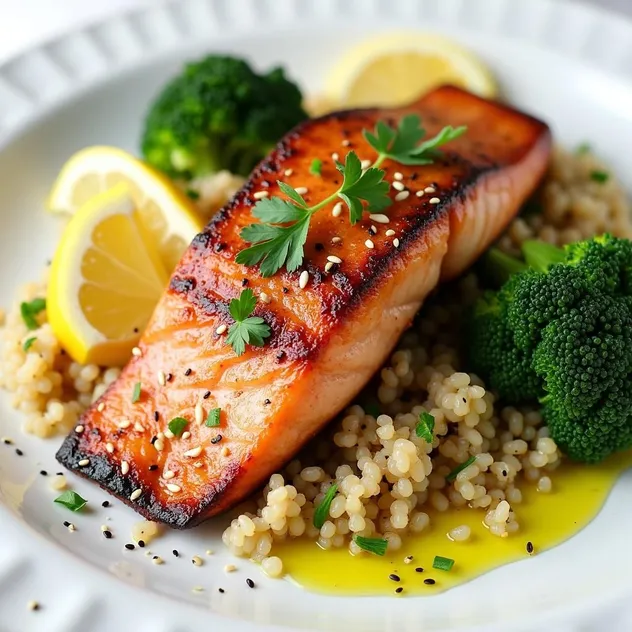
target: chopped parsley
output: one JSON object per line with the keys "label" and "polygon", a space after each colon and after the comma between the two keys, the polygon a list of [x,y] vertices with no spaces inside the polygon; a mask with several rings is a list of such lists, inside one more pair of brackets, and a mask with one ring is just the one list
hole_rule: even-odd
{"label": "chopped parsley", "polygon": [[266,324],[263,318],[250,316],[256,307],[256,299],[251,289],[244,289],[239,298],[231,300],[229,307],[229,311],[235,322],[229,329],[228,333],[227,342],[231,345],[237,356],[242,355],[245,351],[246,343],[252,346],[261,347],[264,345],[264,340],[271,335],[270,327]]}
{"label": "chopped parsley", "polygon": [[603,184],[607,182],[610,178],[610,174],[604,171],[596,170],[591,172],[590,177],[592,181]]}
{"label": "chopped parsley", "polygon": [[370,538],[359,536],[354,536],[353,540],[358,546],[364,550],[379,556],[384,556],[386,553],[388,545],[388,541],[383,538]]}
{"label": "chopped parsley", "polygon": [[313,159],[309,169],[309,172],[313,175],[321,177],[322,175],[322,164],[323,164],[321,159],[317,158]]}
{"label": "chopped parsley", "polygon": [[200,198],[200,194],[198,191],[191,188],[187,188],[186,191],[186,195],[192,200],[197,200]]}
{"label": "chopped parsley", "polygon": [[23,350],[27,352],[37,339],[36,337],[30,337],[24,341],[23,346]]}
{"label": "chopped parsley", "polygon": [[168,423],[168,427],[171,432],[176,436],[181,436],[184,430],[188,424],[188,422],[185,418],[181,417],[175,417]]}
{"label": "chopped parsley", "polygon": [[139,401],[141,394],[141,389],[142,387],[141,382],[137,382],[134,386],[132,396],[132,403],[135,403]]}
{"label": "chopped parsley", "polygon": [[36,319],[36,316],[41,312],[46,309],[46,299],[42,298],[36,298],[29,302],[22,302],[20,306],[20,311],[24,322],[29,330],[34,330],[38,328],[39,324]]}
{"label": "chopped parsley", "polygon": [[209,411],[205,424],[208,427],[216,427],[220,425],[221,408],[214,408]]}
{"label": "chopped parsley", "polygon": [[74,512],[80,511],[87,503],[87,501],[74,491],[68,490],[63,493],[54,500],[55,503],[63,505],[69,509]]}
{"label": "chopped parsley", "polygon": [[313,521],[314,526],[319,529],[323,526],[329,514],[329,509],[338,489],[338,484],[334,483],[328,489],[323,499],[314,512]]}
{"label": "chopped parsley", "polygon": [[449,571],[453,568],[455,561],[452,559],[440,556],[435,556],[433,563],[433,568],[439,570],[445,571]]}
{"label": "chopped parsley", "polygon": [[419,420],[415,430],[417,436],[424,439],[428,443],[432,443],[433,439],[433,432],[435,425],[435,420],[433,416],[427,412],[423,411],[419,416]]}
{"label": "chopped parsley", "polygon": [[470,456],[465,462],[459,465],[452,470],[446,477],[446,482],[450,482],[454,481],[459,473],[465,469],[470,465],[476,461],[476,456]]}

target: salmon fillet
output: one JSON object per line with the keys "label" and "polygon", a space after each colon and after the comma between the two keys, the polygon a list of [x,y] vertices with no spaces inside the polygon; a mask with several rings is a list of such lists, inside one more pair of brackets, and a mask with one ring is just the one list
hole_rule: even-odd
{"label": "salmon fillet", "polygon": [[[305,122],[288,134],[256,169],[244,187],[194,240],[179,264],[139,344],[140,354],[132,358],[119,378],[81,418],[82,432],[72,431],[56,455],[60,462],[81,476],[88,477],[148,518],[179,528],[191,527],[235,505],[254,491],[356,396],[387,357],[431,290],[440,280],[457,277],[496,239],[543,176],[550,152],[550,132],[545,124],[511,108],[482,99],[452,87],[442,87],[406,108],[344,111]],[[328,208],[313,215],[302,269],[309,270],[310,280],[305,290],[298,287],[299,271],[263,278],[257,269],[235,264],[235,255],[246,246],[238,233],[252,221],[253,193],[264,190],[280,196],[276,179],[307,188],[306,202],[316,203],[337,189],[341,178],[330,155],[354,149],[362,160],[376,156],[361,134],[382,119],[393,125],[408,113],[418,114],[431,137],[447,124],[469,126],[466,134],[446,147],[443,158],[428,166],[405,166],[387,161],[383,166],[390,182],[398,171],[411,195],[388,208],[389,224],[378,224],[367,215],[353,227],[346,212],[335,218]],[[273,332],[262,348],[249,347],[239,358],[216,328],[233,324],[227,306],[247,286],[260,298],[254,313],[267,322]],[[189,420],[184,437],[163,437],[169,421],[178,416]],[[200,401],[204,421],[210,409],[221,408],[219,427],[209,427],[199,422]],[[309,167],[315,157],[323,159],[322,178],[309,173]],[[327,256],[335,255],[343,261],[325,273]],[[135,384],[141,383],[140,400],[132,402]],[[364,245],[370,237],[375,248]]]}

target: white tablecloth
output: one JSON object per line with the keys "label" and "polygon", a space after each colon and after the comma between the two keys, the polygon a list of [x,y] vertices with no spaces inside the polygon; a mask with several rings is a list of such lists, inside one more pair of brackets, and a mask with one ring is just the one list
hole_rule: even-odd
{"label": "white tablecloth", "polygon": [[[164,0],[17,0],[0,0],[0,62],[9,57],[37,43],[81,25],[92,22],[110,14],[140,6],[157,3]],[[632,0],[585,0],[626,13],[632,18]],[[302,0],[308,2],[319,0]]]}

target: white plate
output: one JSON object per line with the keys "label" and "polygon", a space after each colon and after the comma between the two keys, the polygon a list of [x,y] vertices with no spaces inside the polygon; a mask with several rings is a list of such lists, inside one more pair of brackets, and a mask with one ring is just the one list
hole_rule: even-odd
{"label": "white plate", "polygon": [[[43,199],[59,167],[73,151],[88,144],[109,143],[135,151],[143,113],[154,92],[183,62],[212,49],[248,55],[261,67],[280,61],[310,90],[317,90],[326,71],[346,46],[374,31],[405,27],[443,31],[476,50],[494,68],[511,100],[551,123],[559,139],[571,145],[589,139],[632,188],[632,25],[596,9],[545,0],[190,0],[154,7],[77,32],[28,53],[0,67],[0,205],[0,303],[8,304],[18,283],[37,277],[54,248],[57,227],[43,211]],[[107,496],[89,483],[73,480],[73,487],[90,500],[93,511],[73,517],[79,531],[70,534],[62,524],[69,512],[52,504],[54,494],[38,470],[59,471],[52,457],[60,441],[42,442],[19,434],[20,419],[1,398],[0,434],[14,437],[25,454],[21,457],[0,444],[0,632],[102,632],[121,631],[154,632],[278,630],[504,630],[632,630],[632,608],[626,600],[632,593],[632,556],[627,527],[632,519],[632,474],[622,478],[599,517],[575,538],[552,551],[500,569],[442,595],[425,598],[335,598],[306,593],[288,582],[267,580],[247,561],[238,561],[239,571],[228,576],[222,570],[229,557],[222,552],[217,524],[186,533],[170,533],[153,547],[168,563],[158,568],[139,552],[122,549],[137,516],[117,502],[107,511],[99,506]],[[190,557],[209,548],[218,551],[200,568],[192,567]],[[109,516],[115,538],[105,541],[99,530]],[[40,612],[27,612],[25,603],[33,598],[43,604]],[[255,578],[257,590],[246,588],[245,577]],[[192,594],[195,584],[206,587],[203,593]],[[179,560],[170,555],[173,548],[181,550]]]}

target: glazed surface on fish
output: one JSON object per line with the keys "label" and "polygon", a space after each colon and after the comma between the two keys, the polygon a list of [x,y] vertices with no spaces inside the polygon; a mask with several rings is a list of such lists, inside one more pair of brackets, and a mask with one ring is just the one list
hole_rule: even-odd
{"label": "glazed surface on fish", "polygon": [[[496,239],[543,176],[550,152],[550,134],[546,125],[515,110],[476,97],[453,87],[439,88],[408,108],[359,110],[337,113],[306,122],[286,136],[254,172],[244,187],[192,242],[174,273],[139,346],[142,354],[132,358],[119,378],[82,418],[83,433],[71,432],[58,453],[58,459],[69,469],[93,480],[148,518],[179,528],[190,527],[235,505],[255,490],[355,397],[388,355],[432,288],[442,279],[457,277]],[[366,212],[362,221],[352,227],[346,213],[334,218],[329,207],[313,215],[301,270],[263,278],[257,269],[235,264],[235,255],[246,246],[238,233],[252,221],[253,193],[264,190],[280,196],[276,180],[307,188],[306,202],[316,203],[338,188],[340,176],[330,155],[354,149],[361,159],[375,159],[375,153],[361,135],[364,128],[372,129],[379,119],[394,124],[410,112],[419,115],[430,136],[446,125],[468,125],[468,133],[446,146],[443,158],[428,166],[406,166],[386,161],[383,166],[390,182],[397,171],[410,195],[388,208],[389,224],[375,223]],[[260,298],[254,314],[263,317],[273,332],[262,348],[250,347],[238,358],[217,327],[233,323],[227,306],[246,286]],[[183,437],[164,437],[168,422],[177,416],[189,420]],[[210,428],[204,423],[210,410],[221,407],[220,426]],[[308,172],[313,158],[323,159],[322,178]],[[308,285],[300,290],[298,280],[302,269],[310,271]],[[329,255],[337,256],[343,262],[324,272]],[[141,383],[140,399],[132,401],[135,384]]]}

